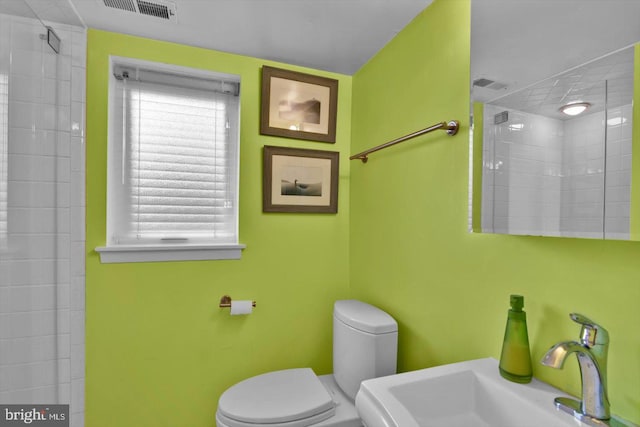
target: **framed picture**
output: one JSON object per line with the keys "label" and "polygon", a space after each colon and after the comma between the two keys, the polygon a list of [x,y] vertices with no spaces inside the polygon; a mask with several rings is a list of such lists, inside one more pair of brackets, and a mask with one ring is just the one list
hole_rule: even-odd
{"label": "framed picture", "polygon": [[260,134],[332,143],[335,143],[336,132],[338,80],[265,66],[262,67],[262,89],[260,129]]}
{"label": "framed picture", "polygon": [[337,213],[339,166],[339,152],[264,146],[263,208],[263,212],[326,213]]}

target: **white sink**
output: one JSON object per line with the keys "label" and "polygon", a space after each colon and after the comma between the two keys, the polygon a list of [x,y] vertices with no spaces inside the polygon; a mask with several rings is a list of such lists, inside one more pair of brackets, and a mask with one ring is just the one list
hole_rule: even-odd
{"label": "white sink", "polygon": [[356,408],[366,427],[542,427],[587,426],[570,415],[555,409],[554,398],[567,395],[559,390],[534,379],[528,384],[517,384],[503,379],[498,373],[498,363],[495,359],[487,358],[441,366],[368,380],[362,383],[356,398]]}

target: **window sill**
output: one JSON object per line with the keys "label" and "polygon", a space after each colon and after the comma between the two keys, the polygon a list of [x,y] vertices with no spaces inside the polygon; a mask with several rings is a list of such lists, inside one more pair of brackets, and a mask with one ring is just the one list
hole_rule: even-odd
{"label": "window sill", "polygon": [[98,247],[94,250],[99,253],[101,263],[123,263],[146,262],[185,261],[202,260],[225,260],[240,259],[242,251],[247,246],[242,244],[227,244],[211,245],[201,244],[167,245],[163,244],[161,245],[125,245]]}

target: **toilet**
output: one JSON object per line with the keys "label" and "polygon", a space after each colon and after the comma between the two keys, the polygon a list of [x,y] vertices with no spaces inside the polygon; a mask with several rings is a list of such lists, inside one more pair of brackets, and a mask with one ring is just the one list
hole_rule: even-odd
{"label": "toilet", "polygon": [[243,380],[226,390],[220,397],[216,414],[216,427],[302,427],[306,426],[323,427],[362,427],[354,405],[354,400],[362,381],[377,377],[395,374],[397,358],[397,323],[390,315],[371,305],[355,300],[335,301],[333,313],[333,374],[318,376],[309,368],[299,368],[270,372]]}

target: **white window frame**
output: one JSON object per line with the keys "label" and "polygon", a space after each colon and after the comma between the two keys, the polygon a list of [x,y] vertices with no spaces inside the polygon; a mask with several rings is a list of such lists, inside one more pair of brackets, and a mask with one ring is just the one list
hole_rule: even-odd
{"label": "white window frame", "polygon": [[[110,203],[115,203],[116,195],[113,189],[107,184],[107,227],[106,246],[94,248],[100,255],[101,263],[158,262],[171,261],[240,259],[242,251],[246,246],[237,242],[227,243],[179,243],[174,242],[153,244],[146,243],[120,244],[112,242],[109,236],[112,223],[109,207]],[[122,156],[115,154],[115,150],[123,150],[115,145],[120,144],[114,134],[116,130],[112,128],[112,118],[116,115],[122,116],[122,110],[116,111],[115,102],[116,93],[115,86],[116,79],[113,72],[115,65],[148,69],[164,73],[216,80],[233,81],[240,83],[240,77],[236,75],[218,73],[173,65],[115,56],[110,56],[109,65],[109,121],[107,182],[111,182],[115,175],[121,175],[122,164],[116,159]],[[238,111],[238,121],[235,131],[238,138],[236,158],[236,198],[235,202],[237,207],[239,196],[239,148],[240,114]],[[236,235],[238,237],[239,207],[236,211]]]}

